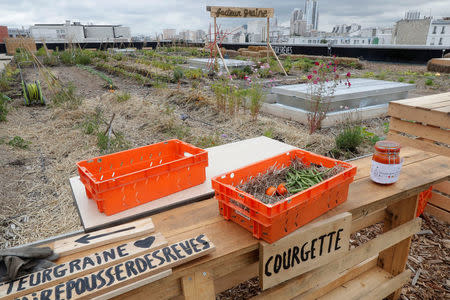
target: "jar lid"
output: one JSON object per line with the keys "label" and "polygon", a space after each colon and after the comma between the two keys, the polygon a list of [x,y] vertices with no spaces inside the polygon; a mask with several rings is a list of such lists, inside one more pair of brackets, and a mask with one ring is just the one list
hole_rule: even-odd
{"label": "jar lid", "polygon": [[384,140],[382,141],[380,141],[376,142],[375,147],[376,150],[380,152],[399,152],[400,150],[400,144],[394,141]]}

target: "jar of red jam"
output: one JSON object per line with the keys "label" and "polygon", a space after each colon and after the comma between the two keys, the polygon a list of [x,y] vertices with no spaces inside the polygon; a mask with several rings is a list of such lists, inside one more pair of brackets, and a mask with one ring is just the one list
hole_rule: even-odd
{"label": "jar of red jam", "polygon": [[390,184],[395,183],[398,179],[402,165],[403,160],[401,159],[399,154],[400,150],[400,144],[396,142],[392,141],[385,140],[383,141],[378,141],[375,145],[375,151],[372,157],[372,161],[371,172],[370,176],[373,181],[377,183],[384,184]]}

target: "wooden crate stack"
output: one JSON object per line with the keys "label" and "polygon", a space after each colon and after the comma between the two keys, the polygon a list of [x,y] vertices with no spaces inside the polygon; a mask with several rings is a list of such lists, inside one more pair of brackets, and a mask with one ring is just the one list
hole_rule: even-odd
{"label": "wooden crate stack", "polygon": [[269,56],[273,56],[273,52],[269,50],[268,50],[266,46],[250,46],[247,48],[239,48],[238,51],[241,56],[257,58],[262,58],[267,56],[267,53]]}
{"label": "wooden crate stack", "polygon": [[[397,141],[403,146],[409,146],[436,153],[450,157],[450,93],[439,94],[390,102],[388,113],[391,117],[388,139]],[[450,181],[445,181],[433,186],[433,191],[432,196],[425,210],[427,212],[446,222],[450,223]]]}
{"label": "wooden crate stack", "polygon": [[33,52],[37,51],[36,46],[35,40],[31,38],[7,38],[6,40],[5,38],[5,42],[7,53],[7,54],[12,55],[16,54],[16,49],[19,48],[23,48],[27,49],[32,52]]}

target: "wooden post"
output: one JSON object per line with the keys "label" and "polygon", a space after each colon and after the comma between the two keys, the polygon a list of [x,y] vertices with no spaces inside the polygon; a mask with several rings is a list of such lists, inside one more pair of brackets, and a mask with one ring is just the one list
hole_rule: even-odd
{"label": "wooden post", "polygon": [[[216,17],[214,17],[214,36],[213,43],[217,45],[217,39],[216,41],[217,37],[216,22]],[[214,69],[216,64],[217,55],[214,55]],[[216,48],[213,50],[216,51]]]}
{"label": "wooden post", "polygon": [[279,64],[279,65],[283,71],[286,77],[287,75],[288,77],[288,75],[285,70],[283,66],[277,56],[275,51],[273,49],[269,41],[268,45],[273,53]]}
{"label": "wooden post", "polygon": [[216,44],[217,51],[218,51],[224,66],[230,78],[230,80],[233,80],[231,76],[231,74],[227,66],[222,54],[220,49],[218,45],[217,44],[216,42],[215,46]]}
{"label": "wooden post", "polygon": [[[408,258],[411,241],[411,237],[410,237],[381,252],[378,259],[378,266],[395,276],[401,273],[405,270],[406,264]],[[416,212],[418,201],[417,202],[418,196],[416,195],[402,200],[387,207],[383,231],[386,232],[407,222],[414,219],[416,216]],[[389,299],[398,299],[401,291],[400,289],[390,295]]]}
{"label": "wooden post", "polygon": [[269,16],[267,19],[267,35],[266,39],[267,43],[267,49],[266,54],[267,58],[267,62],[269,62],[269,46],[270,40],[269,29],[270,25]]}
{"label": "wooden post", "polygon": [[184,298],[185,300],[206,299],[214,300],[215,298],[214,281],[211,272],[207,271],[203,271],[199,272],[196,272],[193,274],[188,275],[181,278],[181,281]]}

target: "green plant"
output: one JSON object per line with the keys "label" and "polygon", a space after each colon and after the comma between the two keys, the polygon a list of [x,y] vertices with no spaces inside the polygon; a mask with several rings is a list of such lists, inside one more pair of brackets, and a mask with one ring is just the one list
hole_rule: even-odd
{"label": "green plant", "polygon": [[383,131],[386,135],[389,131],[389,129],[390,123],[388,122],[384,122],[383,125],[384,128]]}
{"label": "green plant", "polygon": [[15,136],[7,143],[11,146],[22,149],[27,149],[31,143],[30,141],[27,141],[22,138],[23,137],[17,136]]}
{"label": "green plant", "polygon": [[248,96],[250,101],[249,106],[251,115],[253,120],[256,120],[263,103],[264,99],[266,95],[264,91],[262,86],[258,84],[253,84],[251,88],[248,91]]}
{"label": "green plant", "polygon": [[415,82],[415,81],[411,79],[411,80],[408,81],[409,84],[414,84]]}
{"label": "green plant", "polygon": [[[32,58],[29,52],[25,49],[21,48],[17,48],[14,56],[14,60],[17,64],[23,62],[32,60]],[[21,66],[25,66],[27,64],[21,64]],[[31,63],[28,64],[31,65]]]}
{"label": "green plant", "polygon": [[223,143],[220,137],[216,132],[215,134],[211,135],[203,135],[197,138],[197,139],[194,143],[194,145],[198,147],[203,149],[212,147],[220,145]]}
{"label": "green plant", "polygon": [[184,71],[184,74],[187,79],[199,79],[203,77],[204,75],[202,70],[200,69],[188,69]]}
{"label": "green plant", "polygon": [[399,77],[398,80],[400,82],[404,82],[405,78],[403,77]]}
{"label": "green plant", "polygon": [[377,135],[374,133],[368,131],[366,127],[362,127],[361,132],[362,130],[362,134],[365,140],[369,142],[369,143],[373,145],[377,142],[381,140],[381,138]]}
{"label": "green plant", "polygon": [[178,83],[179,84],[181,79],[182,79],[184,75],[183,70],[182,68],[178,67],[176,67],[173,72],[173,78],[174,82]]}
{"label": "green plant", "polygon": [[89,66],[79,65],[76,66],[78,67],[89,72],[90,73],[98,76],[106,82],[106,87],[110,89],[115,89],[116,87],[113,82],[112,79],[103,73],[97,70],[96,70]]}
{"label": "green plant", "polygon": [[303,71],[309,72],[310,69],[314,66],[314,62],[311,60],[307,58],[300,58],[293,63],[293,67],[297,68]]}
{"label": "green plant", "polygon": [[426,78],[425,85],[429,86],[432,86],[434,84],[433,79],[429,78],[427,80]]}
{"label": "green plant", "polygon": [[385,73],[387,72],[382,72],[374,76],[378,79],[383,80],[385,79],[387,74]]}
{"label": "green plant", "polygon": [[89,135],[96,134],[99,132],[99,126],[105,122],[102,111],[99,106],[98,108],[97,106],[94,113],[85,117],[84,121],[81,123],[81,127],[84,133]]}
{"label": "green plant", "polygon": [[374,78],[375,76],[374,72],[366,72],[361,76],[364,78]]}
{"label": "green plant", "polygon": [[108,133],[100,132],[98,133],[97,134],[97,145],[101,152],[106,153],[110,153],[125,150],[129,148],[130,147],[129,143],[121,132],[116,132],[108,136]]}
{"label": "green plant", "polygon": [[47,55],[47,51],[46,51],[45,47],[41,46],[43,47],[40,47],[37,51],[35,55],[38,56],[45,56]]}
{"label": "green plant", "polygon": [[265,130],[263,134],[265,136],[269,138],[273,139],[274,135],[274,133],[273,128],[269,128]]}
{"label": "green plant", "polygon": [[62,63],[66,65],[73,65],[74,63],[74,57],[72,51],[68,50],[63,51],[59,52],[59,58]]}
{"label": "green plant", "polygon": [[6,117],[8,112],[8,106],[7,108],[8,102],[9,100],[10,102],[10,98],[5,95],[4,94],[0,92],[0,122],[8,120],[7,119]]}
{"label": "green plant", "polygon": [[355,127],[347,127],[340,133],[338,135],[335,139],[336,147],[339,150],[355,152],[357,151],[357,147],[360,146],[364,139],[364,134],[363,136],[362,128],[358,126],[353,126]]}
{"label": "green plant", "polygon": [[78,51],[75,53],[74,62],[75,64],[82,65],[87,65],[91,63],[91,57],[86,53],[82,51]]}
{"label": "green plant", "polygon": [[121,93],[117,93],[115,98],[116,98],[117,103],[118,102],[124,102],[130,99],[131,97],[130,93],[128,92],[123,92]]}
{"label": "green plant", "polygon": [[76,93],[76,89],[75,85],[71,82],[64,86],[60,86],[57,92],[53,95],[52,99],[55,106],[64,106],[67,108],[74,109],[78,107],[82,102],[82,98],[78,95]]}
{"label": "green plant", "polygon": [[[45,55],[43,59],[43,64],[47,66],[54,66],[58,65],[58,58],[56,56],[52,55]],[[39,48],[42,49],[44,48]]]}

